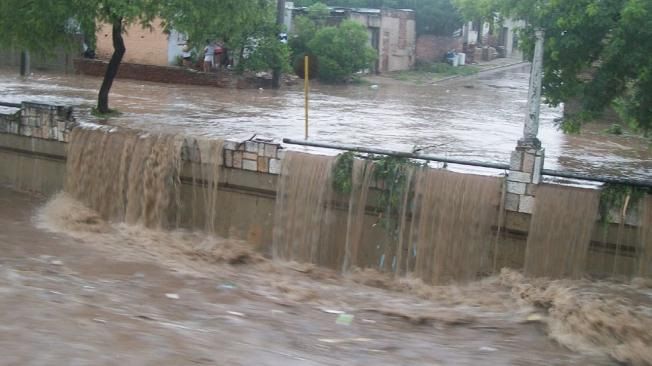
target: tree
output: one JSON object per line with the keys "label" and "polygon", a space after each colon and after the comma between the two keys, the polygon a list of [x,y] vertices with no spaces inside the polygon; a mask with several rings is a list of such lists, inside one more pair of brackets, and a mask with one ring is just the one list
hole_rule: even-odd
{"label": "tree", "polygon": [[533,49],[534,29],[543,28],[546,32],[543,90],[548,103],[555,106],[563,102],[577,98],[581,101],[582,111],[564,120],[561,127],[566,131],[577,131],[583,123],[601,115],[608,107],[613,106],[632,127],[647,135],[652,129],[652,32],[652,1],[644,0],[455,0],[464,15],[483,13],[487,16],[501,15],[526,20],[527,24],[523,32],[526,41],[523,49],[530,55]]}
{"label": "tree", "polygon": [[[415,11],[417,34],[432,34],[445,36],[449,36],[456,30],[460,28],[462,19],[457,9],[450,0],[323,0],[326,5],[356,8],[379,8],[412,9]],[[303,7],[307,7],[319,2],[321,0],[299,0],[295,2],[295,6]]]}
{"label": "tree", "polygon": [[319,62],[319,78],[325,81],[339,82],[344,80],[356,72],[369,67],[376,58],[376,53],[368,44],[368,36],[365,27],[355,21],[345,20],[337,27],[325,27],[318,30],[313,39],[309,42],[308,47],[317,58]]}
{"label": "tree", "polygon": [[98,96],[97,111],[102,114],[109,113],[109,93],[126,50],[123,38],[124,29],[131,24],[140,24],[144,27],[148,27],[158,18],[168,30],[173,28],[188,35],[195,42],[201,42],[205,39],[228,38],[243,45],[246,39],[265,22],[270,4],[270,0],[54,0],[1,0],[0,8],[0,46],[19,49],[27,49],[34,52],[47,53],[57,46],[74,47],[74,33],[80,29],[90,35],[94,35],[96,24],[106,23],[111,26],[114,51],[109,62]]}

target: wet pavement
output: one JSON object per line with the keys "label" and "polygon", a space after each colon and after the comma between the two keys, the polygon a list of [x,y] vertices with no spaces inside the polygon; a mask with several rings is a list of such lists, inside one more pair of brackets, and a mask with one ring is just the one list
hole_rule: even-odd
{"label": "wet pavement", "polygon": [[[613,363],[600,352],[575,353],[555,343],[548,337],[543,323],[526,320],[533,309],[517,305],[511,297],[509,288],[491,282],[460,286],[427,287],[432,293],[428,298],[367,286],[324,270],[296,264],[277,264],[261,259],[253,260],[248,264],[230,265],[209,256],[197,256],[197,250],[188,245],[198,238],[189,233],[154,232],[122,225],[108,227],[88,218],[75,223],[94,230],[55,229],[36,217],[42,200],[6,189],[0,188],[0,304],[0,348],[7,351],[0,354],[0,363],[6,365],[189,365],[196,364],[219,365],[484,365],[608,365]],[[66,213],[65,207],[58,206],[60,216],[81,214],[79,209]],[[352,314],[353,320],[339,319],[338,311]]]}
{"label": "wet pavement", "polygon": [[[346,143],[390,149],[411,151],[414,147],[424,148],[424,152],[455,158],[506,163],[522,131],[529,74],[526,66],[425,86],[391,84],[374,87],[367,85],[337,86],[313,84],[310,96],[310,139],[316,141]],[[264,90],[232,90],[203,87],[148,83],[128,80],[117,80],[112,90],[110,105],[124,114],[110,120],[111,124],[155,130],[171,131],[197,135],[227,137],[243,140],[255,135],[276,138],[304,138],[304,109],[302,88],[298,86],[288,87],[280,91]],[[652,152],[649,141],[633,136],[618,136],[605,134],[603,125],[588,125],[581,135],[566,135],[557,130],[554,120],[562,116],[561,109],[544,107],[542,111],[540,137],[546,150],[545,168],[613,176],[652,179]],[[26,100],[49,103],[62,103],[81,106],[82,120],[95,120],[87,112],[93,105],[101,80],[97,78],[71,75],[37,74],[23,81],[10,70],[0,70],[0,101],[15,102]]]}

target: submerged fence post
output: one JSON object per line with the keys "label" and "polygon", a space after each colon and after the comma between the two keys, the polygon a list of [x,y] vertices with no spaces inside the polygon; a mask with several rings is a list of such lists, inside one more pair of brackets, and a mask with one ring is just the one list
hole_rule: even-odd
{"label": "submerged fence post", "polygon": [[309,134],[309,89],[309,57],[307,54],[304,58],[304,83],[305,105],[305,138],[307,141]]}
{"label": "submerged fence post", "polygon": [[535,32],[536,39],[535,50],[532,65],[528,95],[527,111],[522,138],[518,140],[516,149],[511,153],[510,170],[507,179],[507,194],[505,198],[505,210],[531,214],[533,213],[536,192],[536,185],[540,184],[545,152],[537,135],[538,135],[543,71],[544,31],[538,28]]}

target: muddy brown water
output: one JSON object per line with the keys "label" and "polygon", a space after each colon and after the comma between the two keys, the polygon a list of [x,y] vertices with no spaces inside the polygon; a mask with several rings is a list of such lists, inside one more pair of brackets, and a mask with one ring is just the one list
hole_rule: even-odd
{"label": "muddy brown water", "polygon": [[[92,219],[98,215],[66,196],[58,196],[48,203],[7,189],[0,189],[0,246],[3,254],[0,260],[0,318],[4,331],[0,338],[0,347],[13,350],[0,356],[3,364],[36,365],[46,363],[81,365],[139,364],[322,365],[410,364],[415,365],[469,365],[486,364],[509,365],[611,365],[617,360],[643,366],[650,363],[649,310],[651,292],[642,284],[634,285],[603,282],[530,280],[513,271],[504,271],[501,275],[465,285],[429,286],[415,279],[393,280],[373,271],[358,272],[345,277],[314,267],[293,263],[271,262],[256,255],[246,243],[182,231],[160,231],[122,224],[112,224]],[[339,311],[354,315],[351,325],[336,324]],[[250,259],[243,264],[229,266],[230,257],[244,254]]]}
{"label": "muddy brown water", "polygon": [[[425,152],[457,158],[494,162],[508,162],[509,156],[522,132],[529,73],[528,66],[438,85],[412,86],[394,82],[372,89],[368,85],[354,86],[313,85],[311,96],[311,140],[344,143],[409,151],[416,146],[425,148]],[[280,91],[262,90],[230,90],[202,87],[160,84],[118,79],[112,90],[110,105],[124,113],[121,117],[112,119],[111,124],[154,130],[176,131],[194,135],[248,139],[254,134],[276,138],[303,138],[303,98],[301,86],[287,87]],[[556,129],[554,120],[561,116],[561,110],[543,107],[540,136],[546,149],[546,168],[605,175],[634,177],[644,179],[652,179],[652,153],[649,142],[635,137],[606,135],[603,131],[607,126],[587,125],[581,135],[565,135]],[[28,79],[19,79],[14,70],[2,69],[0,73],[0,100],[11,102],[27,100],[50,103],[62,103],[81,106],[84,119],[89,119],[87,112],[94,102],[101,79],[91,77],[37,73]]]}

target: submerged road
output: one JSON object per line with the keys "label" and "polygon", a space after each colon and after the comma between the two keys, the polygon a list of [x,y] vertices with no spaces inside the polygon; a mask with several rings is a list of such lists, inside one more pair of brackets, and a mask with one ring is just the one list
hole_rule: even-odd
{"label": "submerged road", "polygon": [[[345,86],[313,85],[311,93],[310,116],[311,140],[355,144],[386,149],[410,151],[415,147],[425,148],[423,152],[455,158],[491,162],[508,162],[510,154],[522,132],[529,75],[527,66],[434,85],[421,86],[390,83],[372,89],[369,85]],[[216,137],[228,137],[244,140],[254,135],[271,137],[279,141],[283,138],[303,138],[303,95],[300,85],[279,90],[232,90],[203,87],[159,84],[117,79],[112,90],[111,106],[123,112],[122,116],[109,120],[115,125]],[[618,136],[605,134],[603,125],[588,125],[580,135],[566,135],[556,129],[554,119],[561,117],[561,110],[543,107],[540,136],[546,149],[545,168],[593,174],[652,180],[652,152],[649,141],[633,136]],[[69,104],[81,107],[82,119],[93,120],[87,112],[93,105],[101,79],[75,75],[36,74],[26,79],[19,79],[13,70],[0,70],[0,100],[7,102],[31,101]]]}
{"label": "submerged road", "polygon": [[[613,363],[604,355],[611,347],[595,348],[584,354],[572,352],[549,339],[543,322],[524,321],[532,309],[517,304],[509,290],[495,281],[461,286],[430,287],[414,282],[422,296],[365,286],[354,280],[309,266],[274,264],[222,239],[202,238],[196,234],[154,231],[122,225],[109,226],[76,206],[56,205],[50,222],[37,214],[43,201],[0,187],[0,327],[0,364],[11,365],[411,365],[608,365]],[[223,258],[244,253],[249,264],[228,265]],[[581,340],[578,334],[568,333],[563,340]],[[370,281],[381,285],[384,280],[371,274]],[[339,320],[339,311],[354,315]],[[210,240],[219,245],[208,251]],[[223,252],[229,246],[234,253]]]}

